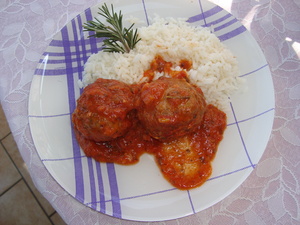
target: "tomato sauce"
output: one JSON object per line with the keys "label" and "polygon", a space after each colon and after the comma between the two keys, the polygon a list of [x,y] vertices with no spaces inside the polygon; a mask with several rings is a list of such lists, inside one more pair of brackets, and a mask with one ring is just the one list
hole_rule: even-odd
{"label": "tomato sauce", "polygon": [[158,164],[165,178],[174,186],[183,190],[197,187],[204,183],[210,176],[212,171],[211,162],[214,158],[216,154],[218,146],[223,137],[224,130],[226,129],[226,114],[212,105],[208,105],[201,124],[195,132],[170,142],[165,142],[163,145],[155,155]]}
{"label": "tomato sauce", "polygon": [[150,67],[148,70],[144,71],[144,77],[147,77],[149,82],[153,80],[155,75],[155,72],[158,72],[167,74],[171,77],[176,78],[183,78],[188,79],[188,75],[186,71],[189,71],[192,67],[192,62],[186,59],[180,60],[179,65],[179,66],[183,69],[179,71],[175,70],[172,70],[173,63],[165,61],[160,55],[157,55],[152,62],[151,61]]}
{"label": "tomato sauce", "polygon": [[91,157],[100,162],[105,162],[116,163],[124,165],[131,165],[137,163],[141,155],[145,153],[154,155],[164,177],[175,187],[183,190],[197,187],[204,183],[212,173],[211,162],[214,158],[219,144],[223,137],[223,133],[226,127],[226,114],[212,105],[208,105],[201,124],[195,132],[170,142],[162,142],[149,136],[137,119],[134,125],[126,135],[111,141],[103,142],[95,142],[85,138],[78,132],[76,132],[76,137],[86,156]]}
{"label": "tomato sauce", "polygon": [[[139,120],[136,112],[132,112],[131,128],[124,135],[109,141],[102,141],[98,142],[88,139],[75,129],[76,138],[87,157],[91,157],[100,162],[118,163],[124,165],[131,165],[137,163],[141,155],[146,153],[154,156],[159,167],[163,175],[172,185],[181,190],[185,190],[197,187],[203,184],[210,176],[212,172],[211,163],[216,154],[218,146],[223,137],[223,134],[226,128],[226,114],[212,105],[207,105],[203,117],[202,121],[195,130],[183,136],[170,140],[159,140],[150,136]],[[180,60],[180,66],[183,71],[174,71],[171,69],[172,63],[164,61],[162,57],[157,56],[150,65],[150,69],[145,71],[144,76],[148,77],[150,82],[152,80],[156,71],[161,72],[166,72],[171,76],[177,78],[187,77],[186,70],[191,69],[192,63],[187,60]],[[139,84],[131,85],[132,91],[136,96],[141,87]]]}
{"label": "tomato sauce", "polygon": [[149,136],[138,121],[136,120],[132,128],[123,136],[115,139],[111,141],[103,142],[97,142],[87,139],[79,132],[75,132],[78,142],[86,155],[86,156],[94,158],[97,161],[101,162],[116,163],[124,165],[129,165],[134,164],[138,162],[141,155],[145,153],[149,153],[151,154],[157,152],[160,147],[161,143],[155,139]]}

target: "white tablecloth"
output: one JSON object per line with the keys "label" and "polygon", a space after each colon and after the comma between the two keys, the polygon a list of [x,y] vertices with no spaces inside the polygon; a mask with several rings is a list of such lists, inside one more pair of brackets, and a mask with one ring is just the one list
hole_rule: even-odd
{"label": "white tablecloth", "polygon": [[[300,112],[300,0],[214,0],[214,2],[232,13],[236,18],[240,20],[256,39],[263,51],[271,69],[275,90],[276,105],[274,127],[267,147],[260,162],[247,180],[236,190],[222,201],[211,207],[194,215],[179,219],[175,221],[155,222],[154,224],[294,224],[300,224]],[[54,35],[69,21],[87,8],[97,3],[96,0],[87,1],[75,0],[12,0],[0,2],[0,63],[0,99],[12,132],[22,156],[28,167],[35,185],[68,224],[139,224],[139,222],[131,222],[117,219],[97,212],[81,204],[60,187],[48,172],[39,158],[31,137],[28,119],[28,100],[31,81],[39,59]]]}

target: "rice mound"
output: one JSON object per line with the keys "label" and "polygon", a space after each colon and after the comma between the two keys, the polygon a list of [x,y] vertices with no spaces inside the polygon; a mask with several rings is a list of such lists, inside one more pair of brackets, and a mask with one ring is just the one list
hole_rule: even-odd
{"label": "rice mound", "polygon": [[[173,62],[174,70],[182,70],[178,65],[180,60],[185,59],[192,61],[192,68],[187,72],[191,83],[198,85],[202,90],[208,104],[212,104],[223,110],[228,109],[228,97],[237,91],[244,80],[238,77],[238,72],[237,59],[216,36],[207,29],[202,27],[194,27],[181,19],[167,18],[169,19],[156,18],[151,26],[138,28],[138,32],[141,39],[137,44],[135,48],[128,53],[110,53],[101,51],[90,56],[84,67],[83,78],[79,83],[80,88],[94,82],[97,78],[116,79],[129,84],[147,81],[147,78],[143,76],[144,71],[149,69],[151,62],[156,55],[161,55],[167,61]],[[156,73],[155,80],[161,76],[169,76],[166,74]]]}

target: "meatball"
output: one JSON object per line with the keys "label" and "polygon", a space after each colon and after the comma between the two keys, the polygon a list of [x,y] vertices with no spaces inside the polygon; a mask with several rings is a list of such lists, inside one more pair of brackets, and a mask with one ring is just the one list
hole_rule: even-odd
{"label": "meatball", "polygon": [[206,106],[205,98],[201,89],[189,83],[184,79],[163,77],[150,83],[146,83],[141,89],[140,100],[140,104],[138,112],[138,116],[142,124],[148,132],[151,137],[158,139],[173,139],[187,134],[195,129],[201,123]]}
{"label": "meatball", "polygon": [[125,134],[132,124],[132,117],[134,109],[134,96],[129,85],[119,81],[99,78],[93,83],[87,86],[77,101],[77,106],[72,116],[72,120],[75,129],[79,131],[85,138],[98,142],[105,141],[109,141]]}

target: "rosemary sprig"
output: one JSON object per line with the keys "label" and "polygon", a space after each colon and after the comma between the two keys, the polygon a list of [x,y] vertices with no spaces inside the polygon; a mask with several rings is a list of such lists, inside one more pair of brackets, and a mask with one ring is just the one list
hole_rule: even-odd
{"label": "rosemary sprig", "polygon": [[85,31],[93,31],[96,33],[88,37],[94,37],[105,38],[103,42],[104,46],[103,51],[110,52],[121,52],[123,53],[128,52],[135,47],[135,45],[141,40],[139,39],[137,29],[133,30],[132,27],[135,25],[133,24],[128,28],[123,28],[123,24],[122,22],[123,16],[120,10],[119,14],[115,13],[114,10],[113,5],[111,5],[111,14],[106,4],[104,4],[99,10],[98,14],[104,17],[109,25],[104,24],[98,19],[94,17],[95,21],[87,21],[83,26]]}

